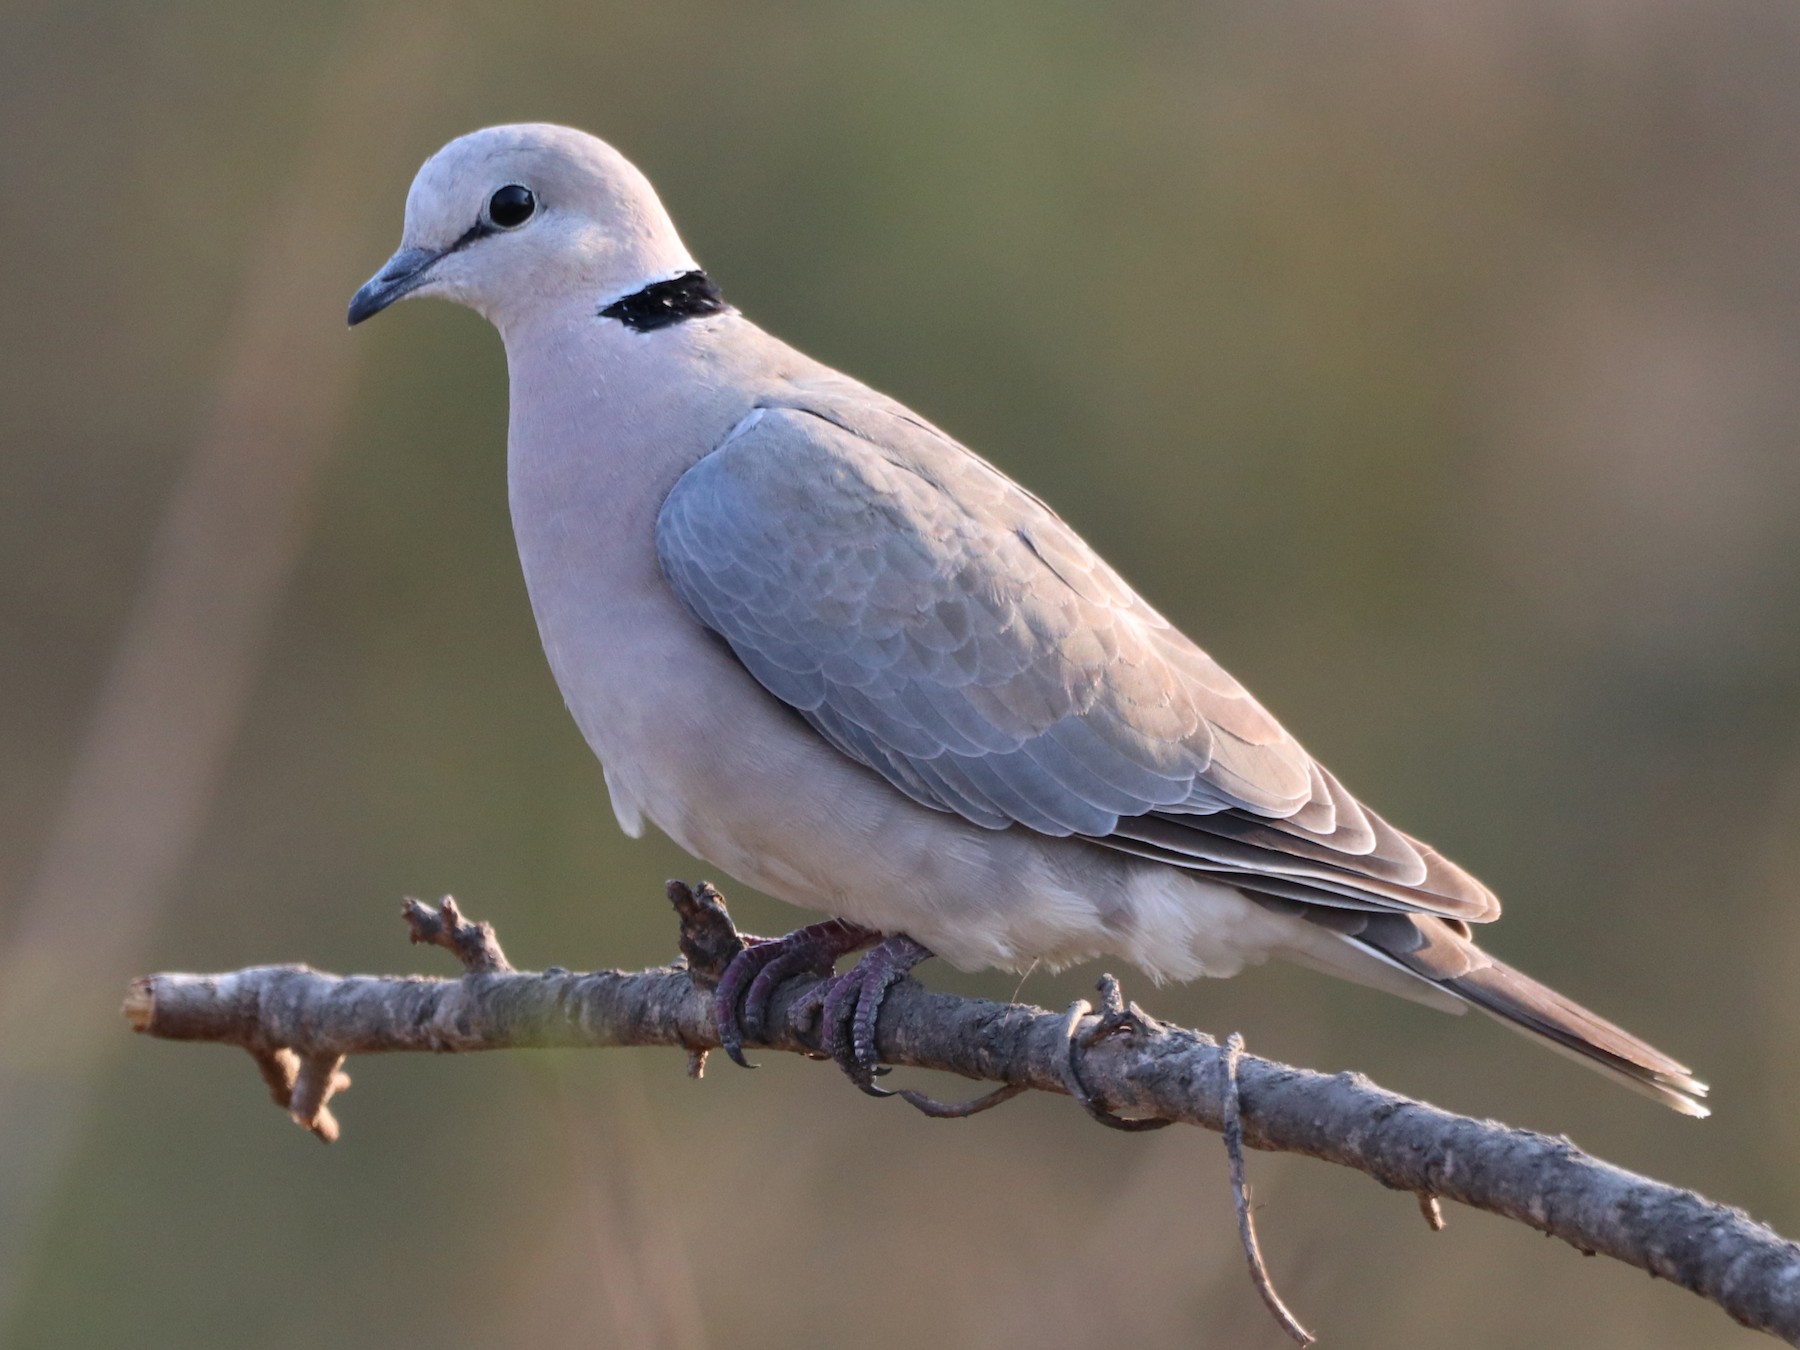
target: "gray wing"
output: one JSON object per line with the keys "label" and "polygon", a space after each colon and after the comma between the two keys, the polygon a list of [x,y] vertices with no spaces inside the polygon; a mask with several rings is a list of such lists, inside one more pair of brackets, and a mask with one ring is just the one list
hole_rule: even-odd
{"label": "gray wing", "polygon": [[1043,503],[953,440],[876,396],[839,396],[795,406],[761,406],[679,480],[659,512],[656,541],[662,569],[676,592],[768,691],[794,708],[829,742],[921,803],[996,830],[1021,826],[1052,835],[1071,835],[1223,878],[1275,901],[1358,909],[1398,909],[1482,921],[1499,911],[1482,885],[1357,802],[1222,668],[1137,596],[1109,566]]}

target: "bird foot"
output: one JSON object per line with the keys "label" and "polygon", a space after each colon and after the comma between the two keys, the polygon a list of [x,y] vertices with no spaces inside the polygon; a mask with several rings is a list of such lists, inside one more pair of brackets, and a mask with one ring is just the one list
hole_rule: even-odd
{"label": "bird foot", "polygon": [[721,1045],[733,1062],[745,1067],[754,1067],[743,1055],[744,1040],[764,1040],[770,1002],[778,986],[791,975],[806,973],[829,977],[838,958],[880,940],[879,933],[839,920],[830,920],[798,929],[780,938],[751,944],[732,956],[714,990],[714,1013]]}
{"label": "bird foot", "polygon": [[1060,1068],[1065,1087],[1096,1122],[1118,1130],[1136,1132],[1158,1129],[1174,1123],[1169,1119],[1121,1117],[1112,1112],[1082,1079],[1079,1068],[1079,1054],[1113,1035],[1149,1035],[1157,1030],[1157,1024],[1134,1003],[1126,1005],[1117,978],[1105,973],[1096,986],[1102,1002],[1100,1019],[1084,1033],[1077,1033],[1081,1020],[1093,1011],[1086,999],[1075,1001],[1068,1010],[1063,1026],[1066,1043],[1066,1056]]}
{"label": "bird foot", "polygon": [[1008,1084],[969,1102],[943,1103],[912,1089],[889,1090],[876,1086],[873,1079],[888,1070],[877,1062],[876,1031],[880,1010],[892,986],[933,953],[911,938],[896,935],[881,943],[848,972],[815,985],[790,1010],[790,1021],[796,1031],[806,1033],[816,1019],[820,1022],[819,1039],[822,1054],[834,1060],[859,1089],[875,1097],[899,1097],[928,1116],[939,1119],[964,1119],[996,1106],[1026,1091],[1024,1085]]}
{"label": "bird foot", "polygon": [[873,1078],[882,1070],[878,1064],[875,1040],[876,1020],[890,988],[916,965],[932,956],[931,951],[909,937],[897,935],[884,940],[847,972],[821,982],[800,999],[789,1018],[797,1030],[804,1030],[816,1017],[819,1022],[819,1041],[822,1052],[834,1061],[861,1090],[875,1096],[896,1095],[874,1085]]}

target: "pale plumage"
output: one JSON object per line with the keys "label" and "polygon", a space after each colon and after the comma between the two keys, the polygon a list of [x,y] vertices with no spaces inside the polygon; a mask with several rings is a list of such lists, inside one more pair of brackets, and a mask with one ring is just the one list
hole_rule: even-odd
{"label": "pale plumage", "polygon": [[1487,888],[1363,808],[1221,667],[1152,609],[1046,505],[934,428],[866,389],[801,389],[760,405],[673,487],[658,516],[657,553],[674,589],[770,692],[793,706],[829,741],[917,801],[994,830],[1020,824],[1045,835],[1075,835],[1296,899],[1335,907],[1391,908],[1481,921],[1499,912]]}
{"label": "pale plumage", "polygon": [[[790,349],[731,310],[694,263],[644,178],[608,146],[564,127],[499,127],[453,142],[423,168],[408,200],[404,247],[352,302],[353,322],[408,294],[440,294],[478,308],[502,330],[514,389],[508,473],[522,561],[547,653],[574,717],[602,760],[621,823],[634,832],[645,819],[737,878],[858,926],[791,935],[769,973],[820,965],[883,934],[917,940],[879,975],[889,980],[925,946],[965,968],[1120,953],[1161,978],[1230,973],[1276,954],[1444,1007],[1471,1003],[1691,1115],[1705,1089],[1679,1063],[1478,950],[1467,925],[1496,918],[1500,906],[1482,884],[1354,799],[1223,669],[1154,610],[1042,501],[902,406]],[[845,1063],[867,1086],[866,1044]],[[728,1049],[736,1016],[729,997],[720,1011]]]}

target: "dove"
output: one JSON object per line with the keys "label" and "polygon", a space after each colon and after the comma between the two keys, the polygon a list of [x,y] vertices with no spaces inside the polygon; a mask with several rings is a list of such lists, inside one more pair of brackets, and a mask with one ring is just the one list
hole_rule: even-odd
{"label": "dove", "polygon": [[[741,1064],[745,1042],[763,1038],[775,987],[797,973],[823,977],[820,1042],[862,1088],[874,1088],[876,1015],[891,984],[930,955],[967,971],[1118,956],[1160,982],[1227,976],[1278,957],[1449,1011],[1473,1006],[1687,1115],[1706,1115],[1705,1088],[1682,1063],[1481,950],[1471,934],[1501,911],[1486,885],[1361,802],[1205,651],[1158,612],[1042,500],[909,408],[795,350],[742,315],[691,255],[647,178],[611,146],[576,129],[532,123],[488,128],[451,141],[421,167],[406,199],[401,246],[349,304],[352,326],[406,297],[439,297],[473,308],[501,333],[509,374],[508,495],[521,563],[542,644],[569,711],[599,761],[619,825],[634,838],[650,825],[730,877],[825,918],[745,949],[726,969],[714,996],[721,1043]],[[841,975],[838,959],[868,950]]]}

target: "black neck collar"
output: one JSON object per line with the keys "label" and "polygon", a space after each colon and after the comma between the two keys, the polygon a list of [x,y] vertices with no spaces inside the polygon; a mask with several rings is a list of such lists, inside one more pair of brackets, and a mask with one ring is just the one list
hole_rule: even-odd
{"label": "black neck collar", "polygon": [[602,308],[599,316],[617,320],[636,332],[648,332],[729,309],[718,286],[701,270],[695,269],[668,280],[653,283]]}

